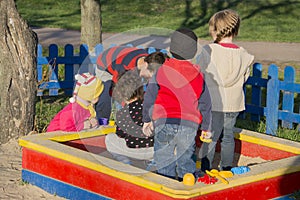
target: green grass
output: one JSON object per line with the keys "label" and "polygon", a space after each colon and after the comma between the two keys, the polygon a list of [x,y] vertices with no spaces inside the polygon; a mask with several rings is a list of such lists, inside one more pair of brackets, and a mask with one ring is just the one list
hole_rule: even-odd
{"label": "green grass", "polygon": [[51,97],[47,96],[43,96],[41,97],[37,97],[36,102],[36,108],[35,127],[35,131],[38,132],[46,132],[47,127],[51,119],[65,106],[69,103],[69,98],[71,97],[61,96],[57,96]]}
{"label": "green grass", "polygon": [[[139,28],[152,27],[164,28],[173,30],[183,26],[193,29],[200,38],[205,39],[209,39],[207,22],[213,13],[220,10],[228,8],[236,10],[240,15],[242,20],[239,38],[238,39],[242,41],[262,41],[285,42],[300,42],[299,32],[300,28],[300,0],[270,0],[266,1],[260,0],[243,0],[215,0],[217,1],[205,0],[201,1],[195,0],[146,0],[115,0],[111,1],[105,0],[100,0],[102,13],[102,24],[103,32],[117,33]],[[80,0],[59,1],[47,0],[15,0],[20,13],[28,22],[31,26],[46,27],[53,27],[80,30]],[[206,3],[201,6],[200,2]]]}

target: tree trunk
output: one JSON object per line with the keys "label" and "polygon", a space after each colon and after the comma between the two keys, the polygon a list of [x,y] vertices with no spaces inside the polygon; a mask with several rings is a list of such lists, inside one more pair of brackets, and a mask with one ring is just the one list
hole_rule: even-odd
{"label": "tree trunk", "polygon": [[102,27],[101,14],[101,10],[100,1],[98,0],[81,0],[81,43],[83,44],[87,44],[89,48],[90,53],[91,52],[97,44],[102,43]]}
{"label": "tree trunk", "polygon": [[35,109],[35,101],[37,85],[36,84],[36,68],[37,36],[20,16],[16,8],[14,0],[0,0],[0,33],[1,37],[0,42],[0,111],[0,144],[6,142],[12,138],[17,138],[28,133],[33,130]]}

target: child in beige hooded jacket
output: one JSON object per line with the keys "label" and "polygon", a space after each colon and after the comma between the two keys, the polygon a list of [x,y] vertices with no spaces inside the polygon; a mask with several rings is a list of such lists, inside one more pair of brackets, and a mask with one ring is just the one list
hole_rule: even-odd
{"label": "child in beige hooded jacket", "polygon": [[233,130],[238,114],[245,109],[245,97],[243,87],[249,76],[250,72],[250,67],[254,59],[254,56],[249,54],[244,48],[240,47],[233,43],[233,39],[238,35],[240,20],[239,16],[234,10],[224,10],[214,14],[209,21],[209,32],[215,42],[204,46],[199,58],[200,64],[205,75],[205,80],[208,87],[212,102],[212,130],[213,138],[211,143],[203,143],[199,153],[199,157],[202,158],[202,163],[209,163],[209,166],[202,166],[202,169],[208,169],[212,168],[212,165],[217,141],[220,139],[221,145],[221,153],[220,170],[230,170],[233,164],[234,151],[235,147],[234,136]]}

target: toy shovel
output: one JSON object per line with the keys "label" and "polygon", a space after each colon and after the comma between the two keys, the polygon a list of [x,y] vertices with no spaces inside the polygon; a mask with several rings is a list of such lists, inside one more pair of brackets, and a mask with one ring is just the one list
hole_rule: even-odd
{"label": "toy shovel", "polygon": [[206,170],[206,172],[209,176],[214,177],[218,179],[225,184],[229,184],[229,183],[226,179],[219,175],[219,172],[216,170],[212,170],[210,171]]}

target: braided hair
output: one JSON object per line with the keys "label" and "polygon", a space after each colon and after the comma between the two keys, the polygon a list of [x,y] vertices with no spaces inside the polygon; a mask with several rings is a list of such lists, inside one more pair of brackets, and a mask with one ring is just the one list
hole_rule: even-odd
{"label": "braided hair", "polygon": [[209,24],[209,33],[216,36],[216,38],[214,42],[216,43],[220,42],[223,38],[232,36],[233,37],[237,36],[238,34],[240,23],[240,19],[239,15],[235,11],[228,9],[215,13],[210,19]]}

